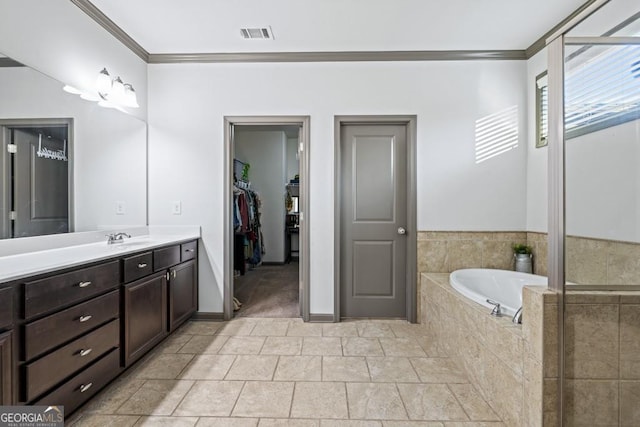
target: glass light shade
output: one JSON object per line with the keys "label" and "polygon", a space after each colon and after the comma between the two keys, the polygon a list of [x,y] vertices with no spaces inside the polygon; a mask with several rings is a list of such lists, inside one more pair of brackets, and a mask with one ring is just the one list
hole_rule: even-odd
{"label": "glass light shade", "polygon": [[124,104],[125,96],[125,88],[123,83],[119,76],[113,82],[112,86],[112,90],[109,95],[109,101],[113,103],[120,104]]}
{"label": "glass light shade", "polygon": [[105,67],[98,75],[96,82],[96,88],[97,92],[103,96],[108,96],[112,89],[112,84],[111,77]]}
{"label": "glass light shade", "polygon": [[125,90],[124,95],[123,105],[126,107],[135,108],[139,108],[139,106],[137,102],[137,98],[136,93],[132,85],[130,84],[125,84],[124,87]]}

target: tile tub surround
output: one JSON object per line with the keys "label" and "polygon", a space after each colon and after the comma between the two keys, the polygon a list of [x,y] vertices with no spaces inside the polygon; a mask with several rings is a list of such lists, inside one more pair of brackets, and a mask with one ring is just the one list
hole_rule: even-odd
{"label": "tile tub surround", "polygon": [[609,426],[614,425],[626,426],[639,425],[640,415],[640,291],[614,292],[601,292],[571,291],[566,294],[565,320],[565,425]]}
{"label": "tile tub surround", "polygon": [[422,274],[420,286],[422,290],[422,316],[420,320],[426,327],[430,345],[427,351],[450,356],[455,363],[464,367],[470,381],[499,416],[510,426],[543,426],[545,403],[543,399],[545,378],[553,379],[558,372],[546,366],[553,357],[545,354],[544,343],[550,339],[543,332],[543,318],[551,318],[555,304],[554,294],[542,288],[524,288],[524,319],[530,319],[527,326],[514,325],[508,317],[497,318],[490,316],[490,310],[463,297],[450,286],[448,274]]}
{"label": "tile tub surround", "polygon": [[188,322],[70,418],[66,425],[75,427],[112,425],[221,426],[245,427],[284,426],[335,427],[341,426],[402,427],[507,427],[486,402],[458,365],[451,359],[434,353],[423,326],[396,320],[369,320],[347,321],[337,324],[304,324],[301,319],[271,319],[237,318],[228,322]]}

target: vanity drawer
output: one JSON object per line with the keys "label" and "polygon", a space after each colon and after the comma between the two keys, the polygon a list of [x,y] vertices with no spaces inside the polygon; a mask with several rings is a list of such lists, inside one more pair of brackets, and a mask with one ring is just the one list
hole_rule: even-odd
{"label": "vanity drawer", "polygon": [[14,299],[13,288],[5,288],[0,290],[0,330],[1,330],[10,326],[13,324],[13,315],[14,317],[13,305]]}
{"label": "vanity drawer", "polygon": [[114,261],[108,263],[46,278],[39,280],[25,283],[24,287],[25,301],[25,318],[27,319],[70,304],[81,301],[119,286],[120,280],[119,261]]}
{"label": "vanity drawer", "polygon": [[110,350],[119,346],[119,320],[114,320],[98,329],[76,340],[40,359],[25,366],[26,388],[26,400],[30,401],[68,377],[91,363]]}
{"label": "vanity drawer", "polygon": [[70,340],[108,321],[119,317],[119,300],[120,292],[117,290],[103,296],[98,297],[37,321],[25,325],[25,360],[30,360],[61,344]]}
{"label": "vanity drawer", "polygon": [[119,374],[119,351],[115,349],[83,371],[57,388],[52,392],[32,404],[37,405],[63,405],[67,415],[72,412],[94,395],[114,378]]}
{"label": "vanity drawer", "polygon": [[159,271],[170,267],[179,264],[181,259],[180,252],[180,245],[176,245],[170,247],[158,249],[153,252],[154,271]]}
{"label": "vanity drawer", "polygon": [[124,282],[127,283],[148,275],[153,272],[153,259],[152,252],[147,252],[142,254],[137,255],[126,258],[123,259],[124,267]]}
{"label": "vanity drawer", "polygon": [[197,241],[191,241],[193,242],[188,242],[181,245],[181,262],[187,261],[195,258],[197,254]]}

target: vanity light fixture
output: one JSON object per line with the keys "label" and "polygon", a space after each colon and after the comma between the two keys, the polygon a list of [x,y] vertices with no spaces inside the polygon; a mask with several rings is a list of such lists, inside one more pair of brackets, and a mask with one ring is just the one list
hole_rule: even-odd
{"label": "vanity light fixture", "polygon": [[103,68],[99,73],[96,82],[96,89],[101,99],[109,104],[113,104],[133,108],[139,108],[135,91],[132,85],[128,83],[124,83],[119,76],[112,80],[111,77],[106,68]]}

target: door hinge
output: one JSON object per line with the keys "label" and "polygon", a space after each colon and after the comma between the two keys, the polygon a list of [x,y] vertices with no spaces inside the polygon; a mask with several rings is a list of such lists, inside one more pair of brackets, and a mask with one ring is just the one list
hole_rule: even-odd
{"label": "door hinge", "polygon": [[17,212],[15,211],[10,211],[9,214],[9,220],[13,221],[17,220]]}
{"label": "door hinge", "polygon": [[15,144],[7,144],[7,149],[8,153],[13,154],[17,153],[17,145]]}
{"label": "door hinge", "polygon": [[299,144],[299,152],[303,152],[304,150],[304,144],[305,143],[301,142]]}

